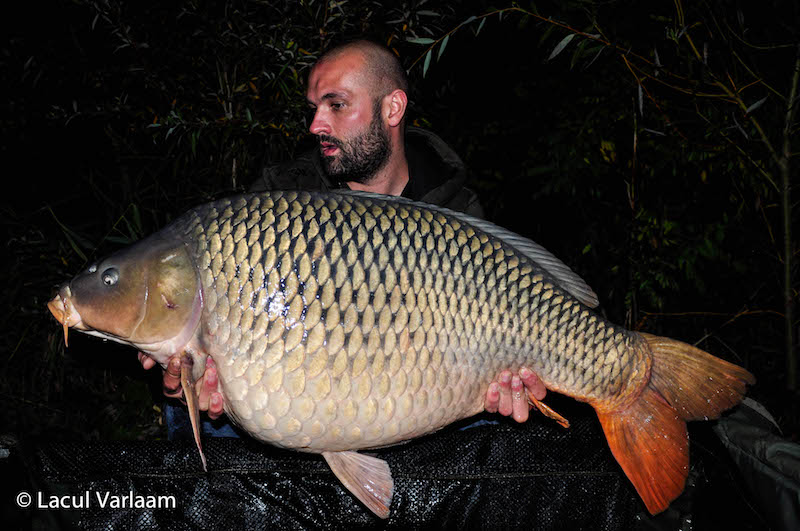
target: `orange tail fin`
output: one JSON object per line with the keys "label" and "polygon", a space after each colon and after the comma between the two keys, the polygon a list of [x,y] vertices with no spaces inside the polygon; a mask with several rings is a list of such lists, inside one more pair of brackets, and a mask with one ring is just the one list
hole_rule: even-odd
{"label": "orange tail fin", "polygon": [[598,410],[598,416],[612,452],[652,514],[663,511],[683,490],[688,471],[689,459],[686,420],[717,418],[723,411],[737,404],[746,390],[746,384],[752,384],[756,381],[748,371],[680,341],[648,334],[641,334],[652,355],[653,360],[650,379],[634,402],[622,410]]}

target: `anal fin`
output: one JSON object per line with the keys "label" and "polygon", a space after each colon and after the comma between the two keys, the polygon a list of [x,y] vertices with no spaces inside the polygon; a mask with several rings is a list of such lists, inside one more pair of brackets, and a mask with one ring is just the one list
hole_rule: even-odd
{"label": "anal fin", "polygon": [[192,375],[193,361],[191,357],[185,352],[181,352],[181,384],[187,405],[195,442],[201,458],[203,470],[207,472],[207,465],[202,446],[200,435],[200,418],[199,403]]}
{"label": "anal fin", "polygon": [[323,452],[322,454],[333,472],[343,485],[375,514],[382,519],[388,518],[393,491],[393,480],[388,465],[384,460],[350,451],[342,452]]}

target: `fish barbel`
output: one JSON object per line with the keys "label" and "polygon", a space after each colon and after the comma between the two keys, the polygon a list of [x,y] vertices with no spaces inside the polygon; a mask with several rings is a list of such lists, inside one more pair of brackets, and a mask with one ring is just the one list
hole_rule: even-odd
{"label": "fish barbel", "polygon": [[360,193],[275,192],[237,196],[197,207],[153,235],[93,265],[63,286],[48,306],[65,330],[69,327],[134,346],[165,366],[172,355],[182,355],[182,380],[201,456],[194,383],[203,373],[208,355],[216,363],[227,415],[256,439],[286,448],[322,454],[342,483],[378,516],[388,517],[393,484],[386,462],[355,450],[385,446],[426,434],[481,411],[486,388],[501,370],[530,366],[549,389],[589,403],[596,410],[610,448],[651,513],[661,512],[683,490],[688,468],[687,420],[714,418],[740,401],[753,376],[747,371],[679,341],[625,330],[592,313],[598,302],[593,291],[565,265],[537,244],[485,221],[442,208],[397,198]]}

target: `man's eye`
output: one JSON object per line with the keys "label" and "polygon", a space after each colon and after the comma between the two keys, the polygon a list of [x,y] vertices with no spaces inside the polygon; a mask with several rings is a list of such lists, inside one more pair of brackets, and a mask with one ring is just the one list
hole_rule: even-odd
{"label": "man's eye", "polygon": [[340,110],[344,108],[344,104],[340,102],[335,102],[337,103],[333,103],[329,106],[334,110]]}

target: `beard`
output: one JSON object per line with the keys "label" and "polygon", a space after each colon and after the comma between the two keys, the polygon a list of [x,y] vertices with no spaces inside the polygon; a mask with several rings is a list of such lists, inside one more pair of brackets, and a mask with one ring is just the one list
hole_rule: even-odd
{"label": "beard", "polygon": [[373,108],[373,117],[366,131],[356,135],[352,139],[342,140],[326,135],[319,135],[319,142],[328,142],[339,148],[339,152],[333,156],[321,156],[323,168],[327,175],[341,182],[345,181],[366,184],[372,180],[379,170],[385,166],[391,153],[390,143],[388,133],[380,118],[380,99]]}

